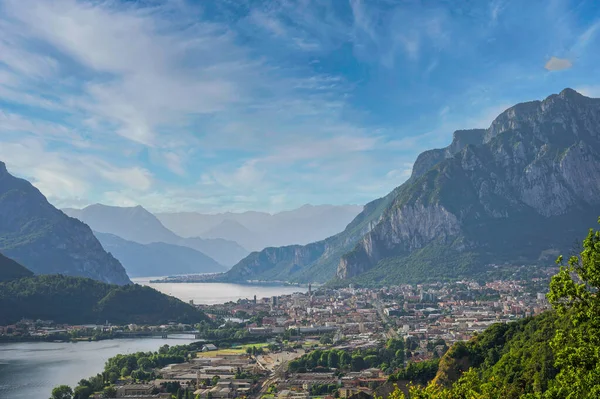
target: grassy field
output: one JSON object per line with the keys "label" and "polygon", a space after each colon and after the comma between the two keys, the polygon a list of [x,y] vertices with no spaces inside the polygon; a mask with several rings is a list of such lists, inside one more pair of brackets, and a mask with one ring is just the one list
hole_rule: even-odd
{"label": "grassy field", "polygon": [[236,355],[245,354],[247,348],[252,347],[261,348],[265,348],[270,344],[266,343],[254,343],[256,344],[251,344],[237,345],[232,348],[224,349],[220,349],[216,351],[202,352],[198,352],[197,357],[213,357],[221,355]]}
{"label": "grassy field", "polygon": [[246,348],[251,347],[261,348],[265,348],[270,344],[266,343],[256,343],[254,344],[248,344],[237,346],[234,347],[236,348],[240,348],[245,350]]}
{"label": "grassy field", "polygon": [[214,351],[203,352],[199,352],[197,353],[197,357],[216,357],[220,355],[235,355],[246,354],[245,349],[239,348],[233,348],[231,349],[222,349]]}

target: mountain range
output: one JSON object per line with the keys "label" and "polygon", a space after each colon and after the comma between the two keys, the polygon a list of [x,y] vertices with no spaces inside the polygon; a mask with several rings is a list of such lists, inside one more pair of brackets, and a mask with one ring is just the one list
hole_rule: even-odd
{"label": "mountain range", "polygon": [[182,237],[222,238],[235,241],[248,250],[255,251],[265,248],[295,244],[306,244],[320,240],[337,233],[345,228],[362,210],[362,206],[354,205],[304,205],[298,209],[271,214],[263,212],[255,212],[208,214],[193,212],[167,213],[157,213],[156,215],[163,225]]}
{"label": "mountain range", "polygon": [[235,242],[219,238],[207,239],[196,237],[180,237],[162,224],[158,218],[141,206],[129,207],[120,207],[95,204],[82,209],[67,208],[62,210],[67,214],[82,221],[87,224],[96,232],[112,234],[126,240],[141,244],[148,244],[161,242],[181,247],[187,247],[198,251],[224,266],[231,266],[247,255],[248,251]]}
{"label": "mountain range", "polygon": [[36,274],[62,274],[73,276],[86,277],[112,284],[129,284],[130,281],[122,265],[111,255],[105,251],[88,226],[77,219],[71,218],[50,204],[38,189],[25,180],[14,177],[8,172],[4,163],[0,161],[0,252]]}
{"label": "mountain range", "polygon": [[223,272],[228,269],[204,254],[192,248],[159,242],[155,242],[147,244],[141,244],[121,238],[113,234],[94,232],[104,249],[108,251],[122,263],[131,278],[142,277],[184,274],[192,274]]}
{"label": "mountain range", "polygon": [[385,197],[367,204],[359,215],[340,233],[316,243],[265,249],[248,255],[221,278],[225,281],[282,280],[303,282],[335,280],[387,284],[476,275],[492,264],[548,264],[560,252],[567,252],[582,230],[593,226],[600,211],[600,99],[587,98],[570,88],[543,100],[518,104],[501,113],[488,128],[456,131],[449,147],[423,152],[416,160],[411,177]]}

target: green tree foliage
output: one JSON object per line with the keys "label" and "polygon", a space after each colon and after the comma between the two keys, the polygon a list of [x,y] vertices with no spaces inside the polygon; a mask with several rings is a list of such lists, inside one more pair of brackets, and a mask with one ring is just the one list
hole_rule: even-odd
{"label": "green tree foliage", "polygon": [[364,359],[361,355],[353,355],[351,361],[351,370],[357,372],[355,371],[360,371],[366,369],[368,366]]}
{"label": "green tree foliage", "polygon": [[107,284],[90,279],[57,275],[40,275],[7,282],[0,283],[0,318],[0,325],[11,324],[23,318],[49,320],[61,323],[81,324],[92,323],[103,323],[107,320],[114,324],[163,324],[171,321],[192,324],[208,319],[203,313],[192,306],[172,297],[163,294],[149,287],[134,285],[120,286]]}
{"label": "green tree foliage", "polygon": [[115,387],[113,386],[108,386],[103,389],[102,396],[104,398],[116,398],[117,396],[117,391]]}
{"label": "green tree foliage", "polygon": [[292,361],[288,364],[289,371],[294,372],[317,371],[323,371],[327,369],[339,369],[349,371],[360,371],[369,368],[380,368],[385,371],[394,370],[403,365],[404,357],[404,344],[402,340],[394,339],[377,348],[358,350],[351,352],[336,349],[324,350],[315,350],[306,354],[299,358]]}
{"label": "green tree foliage", "polygon": [[433,360],[418,362],[419,363],[409,362],[406,368],[402,368],[388,378],[391,381],[409,381],[416,384],[425,384],[432,380],[435,377],[438,370],[439,362],[438,358]]}
{"label": "green tree foliage", "polygon": [[[124,377],[131,377],[133,380],[144,381],[154,380],[157,376],[153,370],[175,363],[182,363],[199,350],[202,344],[201,342],[186,345],[170,346],[166,345],[162,346],[157,352],[139,352],[125,355],[121,354],[114,356],[105,363],[104,372],[88,379],[82,379],[72,392],[73,399],[87,399],[96,393],[101,393],[102,397],[108,398],[112,398],[116,397],[116,391],[113,385],[119,377],[119,374]],[[177,382],[167,382],[163,386],[168,393],[176,394],[177,390],[181,389],[181,385]]]}
{"label": "green tree foliage", "polygon": [[65,385],[61,385],[56,387],[52,390],[50,399],[72,399],[73,395],[73,391],[69,386]]}
{"label": "green tree foliage", "polygon": [[[596,398],[600,397],[600,321],[600,299],[598,292],[600,285],[600,231],[590,230],[583,243],[583,250],[579,256],[572,256],[565,265],[561,266],[560,271],[552,278],[548,298],[558,314],[570,319],[570,325],[558,329],[552,343],[557,365],[560,369],[555,385],[551,390],[552,397],[577,398]],[[563,262],[560,257],[559,263]]]}
{"label": "green tree foliage", "polygon": [[[494,325],[468,342],[457,343],[448,350],[441,360],[435,380],[426,387],[413,386],[410,391],[410,399],[514,399],[518,398],[533,399],[588,399],[600,397],[600,303],[600,231],[590,230],[583,243],[583,251],[577,256],[572,256],[552,279],[548,298],[554,309],[539,316],[507,324]],[[394,394],[399,398],[404,397],[398,389]],[[558,262],[562,264],[562,257]]]}
{"label": "green tree foliage", "polygon": [[327,366],[330,368],[338,368],[340,363],[340,356],[338,352],[336,351],[329,351],[327,359]]}

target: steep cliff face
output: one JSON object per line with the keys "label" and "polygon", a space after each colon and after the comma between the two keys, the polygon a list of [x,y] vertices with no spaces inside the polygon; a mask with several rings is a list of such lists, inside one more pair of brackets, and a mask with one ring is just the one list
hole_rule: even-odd
{"label": "steep cliff face", "polygon": [[411,176],[411,181],[421,176],[437,164],[446,159],[450,158],[460,151],[468,145],[479,145],[483,143],[486,132],[486,129],[472,129],[470,130],[459,130],[454,132],[452,143],[447,147],[440,149],[435,149],[426,151],[420,154],[414,164]]}
{"label": "steep cliff face", "polygon": [[37,274],[61,274],[84,277],[115,284],[129,284],[130,280],[122,266],[113,256],[104,250],[88,226],[76,219],[69,217],[51,205],[41,193],[27,181],[16,178],[9,174],[4,163],[0,162],[0,251]]}
{"label": "steep cliff face", "polygon": [[387,196],[371,202],[364,207],[362,212],[340,233],[324,240],[306,245],[296,245],[281,247],[266,248],[261,251],[252,253],[238,263],[222,277],[222,281],[246,281],[250,280],[306,282],[324,282],[334,277],[341,256],[353,248],[359,239],[377,224],[386,208],[394,198],[396,193],[392,192]]}
{"label": "steep cliff face", "polygon": [[[392,272],[401,280],[405,268],[427,263],[428,254],[441,254],[425,272],[441,272],[445,275],[468,273],[486,262],[504,261],[537,262],[544,250],[566,250],[576,237],[570,234],[574,226],[592,226],[600,210],[600,100],[587,98],[567,88],[558,95],[553,95],[544,100],[516,105],[500,115],[487,130],[474,130],[465,146],[459,144],[456,135],[452,145],[442,150],[424,153],[418,158],[411,179],[397,190],[398,194],[386,210],[380,222],[362,238],[353,250],[341,258],[336,274],[339,279],[347,279],[368,273],[373,279]],[[468,254],[459,271],[454,261]]]}

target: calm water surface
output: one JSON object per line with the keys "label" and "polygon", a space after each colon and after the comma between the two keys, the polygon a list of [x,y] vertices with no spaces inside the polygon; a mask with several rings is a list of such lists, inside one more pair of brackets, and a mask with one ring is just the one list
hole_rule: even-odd
{"label": "calm water surface", "polygon": [[243,285],[223,283],[149,283],[150,280],[157,279],[161,277],[152,277],[148,278],[142,278],[132,279],[136,284],[147,285],[161,292],[178,298],[186,302],[193,300],[195,304],[214,304],[223,303],[240,299],[251,299],[256,295],[258,299],[268,297],[292,294],[296,292],[307,292],[307,287],[284,286],[264,285]]}
{"label": "calm water surface", "polygon": [[165,344],[173,345],[184,344],[194,341],[193,336],[183,336],[167,339],[148,338],[144,339],[122,339],[93,342],[63,343],[20,343],[0,344],[0,399],[49,399],[52,388],[57,385],[66,384],[73,387],[80,379],[90,377],[102,371],[106,360],[120,353],[131,353],[141,351],[156,351],[161,346]]}
{"label": "calm water surface", "polygon": [[[141,351],[155,351],[166,343],[170,345],[184,344],[194,341],[192,336],[181,336],[176,338],[164,339],[149,338],[145,339],[124,339],[95,342],[63,343],[26,343],[0,344],[0,399],[47,399],[53,387],[62,384],[73,386],[82,378],[87,378],[101,372],[107,359],[121,353],[129,353]],[[302,287],[244,285],[217,283],[184,283],[150,284],[149,280],[156,278],[144,278],[142,279],[133,279],[136,283],[150,286],[166,294],[171,295],[187,302],[192,299],[196,304],[214,304],[246,298],[251,299],[255,295],[259,298],[291,294],[295,292],[306,292],[308,288]]]}

